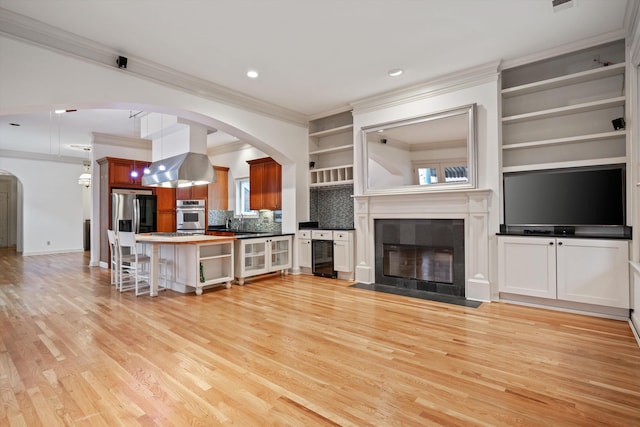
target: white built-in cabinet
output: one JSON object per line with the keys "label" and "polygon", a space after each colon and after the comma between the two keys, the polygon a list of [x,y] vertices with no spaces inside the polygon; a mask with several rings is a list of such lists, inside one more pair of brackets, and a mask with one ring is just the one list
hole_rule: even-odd
{"label": "white built-in cabinet", "polygon": [[236,261],[235,270],[236,280],[239,285],[244,285],[245,278],[258,275],[279,271],[284,274],[292,265],[292,251],[291,244],[292,240],[290,235],[260,238],[239,239],[235,241],[235,257]]}
{"label": "white built-in cabinet", "polygon": [[351,110],[312,120],[309,124],[309,158],[310,166],[309,179],[310,187],[315,187],[348,184],[353,183],[353,120]]}
{"label": "white built-in cabinet", "polygon": [[298,260],[300,267],[308,268],[312,268],[312,259],[311,230],[302,230],[298,232],[297,238]]}
{"label": "white built-in cabinet", "polygon": [[169,255],[173,258],[168,267],[174,271],[167,276],[175,277],[175,286],[182,288],[193,287],[197,295],[202,295],[203,288],[215,285],[224,285],[230,289],[234,276],[234,253],[232,240],[223,242],[209,242],[197,244],[189,244],[175,245],[175,253]]}
{"label": "white built-in cabinet", "polygon": [[613,129],[612,120],[625,117],[625,48],[624,39],[586,49],[502,70],[502,152],[503,172],[508,172],[555,168],[627,163],[626,129]]}
{"label": "white built-in cabinet", "polygon": [[312,268],[312,240],[328,240],[333,241],[333,268],[338,274],[339,279],[352,280],[354,276],[354,231],[350,230],[300,230],[297,235],[298,262],[300,267],[310,269]]}
{"label": "white built-in cabinet", "polygon": [[348,273],[353,271],[353,232],[349,231],[333,231],[334,261],[334,270],[338,272],[343,272]]}
{"label": "white built-in cabinet", "polygon": [[627,309],[629,308],[629,240],[505,236],[498,236],[499,282],[499,291],[503,293],[528,296]]}

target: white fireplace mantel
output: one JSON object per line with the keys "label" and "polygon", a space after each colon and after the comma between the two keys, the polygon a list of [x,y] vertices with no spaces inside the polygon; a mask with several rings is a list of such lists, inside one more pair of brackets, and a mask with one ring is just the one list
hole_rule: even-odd
{"label": "white fireplace mantel", "polygon": [[463,219],[465,226],[465,292],[467,300],[490,301],[491,297],[489,275],[489,257],[488,208],[492,190],[486,189],[460,189],[460,190],[413,193],[370,194],[353,196],[355,200],[356,253],[356,280],[363,283],[373,283],[375,275],[375,260],[374,219]]}

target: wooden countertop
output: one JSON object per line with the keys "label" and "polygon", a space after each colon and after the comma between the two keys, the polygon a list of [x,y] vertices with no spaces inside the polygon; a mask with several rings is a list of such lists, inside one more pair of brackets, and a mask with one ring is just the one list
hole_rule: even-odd
{"label": "wooden countertop", "polygon": [[199,235],[172,236],[147,233],[140,234],[136,234],[135,238],[137,242],[152,243],[177,244],[190,244],[213,243],[218,243],[234,241],[236,238],[232,236],[221,236]]}

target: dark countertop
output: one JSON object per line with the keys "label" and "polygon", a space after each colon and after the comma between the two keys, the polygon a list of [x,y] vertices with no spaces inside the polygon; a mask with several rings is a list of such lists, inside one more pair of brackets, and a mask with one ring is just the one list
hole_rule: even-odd
{"label": "dark countertop", "polygon": [[317,227],[313,228],[299,228],[299,230],[312,230],[310,231],[317,230],[340,231],[353,231],[356,229],[353,227]]}
{"label": "dark countertop", "polygon": [[296,235],[293,233],[286,233],[264,232],[259,232],[246,233],[238,232],[234,237],[239,240],[242,239],[263,238],[268,237],[291,236]]}
{"label": "dark countertop", "polygon": [[578,234],[544,233],[540,232],[536,233],[532,232],[499,232],[495,235],[502,236],[536,237],[553,238],[570,238],[583,239],[597,239],[620,240],[631,240],[631,236],[627,236],[618,234]]}
{"label": "dark countertop", "polygon": [[233,236],[237,239],[243,239],[258,238],[271,237],[293,235],[296,233],[283,233],[279,232],[259,231],[248,231],[237,229],[231,228],[227,228],[223,226],[210,226],[206,231],[221,232],[230,233],[234,233]]}

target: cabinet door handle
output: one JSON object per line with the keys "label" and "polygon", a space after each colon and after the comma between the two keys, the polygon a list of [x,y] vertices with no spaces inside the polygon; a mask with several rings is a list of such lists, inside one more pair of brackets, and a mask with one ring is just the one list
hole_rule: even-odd
{"label": "cabinet door handle", "polygon": [[562,242],[558,242],[559,247],[560,246],[564,244]]}
{"label": "cabinet door handle", "polygon": [[553,242],[549,242],[549,245],[553,246],[555,244]]}

